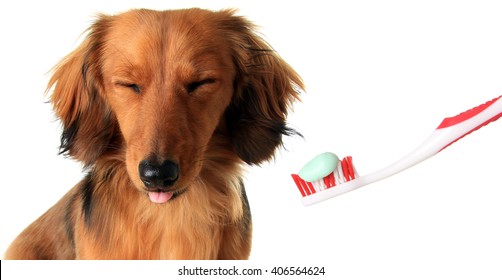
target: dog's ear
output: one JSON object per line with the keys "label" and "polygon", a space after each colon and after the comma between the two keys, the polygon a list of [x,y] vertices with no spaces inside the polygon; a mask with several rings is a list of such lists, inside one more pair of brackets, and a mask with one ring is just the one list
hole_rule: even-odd
{"label": "dog's ear", "polygon": [[235,93],[232,102],[226,112],[225,118],[228,130],[233,142],[234,149],[242,160],[249,164],[258,164],[273,157],[275,149],[282,144],[282,136],[297,133],[286,126],[286,120],[287,114],[293,102],[299,99],[299,91],[303,89],[303,82],[299,75],[272,49],[270,45],[255,33],[253,24],[241,17],[234,16],[232,11],[222,11],[228,14],[224,21],[223,28],[231,42],[234,63],[236,68],[236,78],[234,83]]}
{"label": "dog's ear", "polygon": [[105,16],[101,16],[89,29],[87,36],[79,47],[62,60],[54,69],[48,85],[48,90],[53,89],[50,100],[56,115],[62,122],[63,129],[61,140],[60,152],[80,161],[86,166],[92,164],[109,146],[111,138],[115,132],[116,120],[103,98],[103,84],[100,69],[100,56],[103,46],[103,36],[105,35],[110,18]]}

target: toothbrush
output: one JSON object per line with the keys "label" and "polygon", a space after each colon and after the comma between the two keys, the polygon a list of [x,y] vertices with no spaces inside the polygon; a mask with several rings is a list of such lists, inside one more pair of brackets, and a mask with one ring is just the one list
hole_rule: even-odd
{"label": "toothbrush", "polygon": [[387,178],[411,167],[433,156],[460,139],[474,131],[498,119],[502,116],[502,95],[490,101],[452,117],[448,117],[443,120],[426,141],[406,156],[385,168],[364,176],[359,176],[352,163],[352,159],[350,156],[339,160],[337,156],[331,153],[326,153],[319,155],[305,165],[299,173],[291,175],[302,195],[301,201],[305,207],[354,190],[374,182]]}

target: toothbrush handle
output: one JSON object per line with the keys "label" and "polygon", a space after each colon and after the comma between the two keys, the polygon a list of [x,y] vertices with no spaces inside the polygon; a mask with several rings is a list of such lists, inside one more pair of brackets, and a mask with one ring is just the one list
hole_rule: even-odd
{"label": "toothbrush handle", "polygon": [[490,123],[502,117],[502,96],[499,96],[485,103],[452,117],[445,118],[436,129],[437,131],[446,130],[452,130],[450,141],[437,152],[441,151],[450,145],[469,134]]}
{"label": "toothbrush handle", "polygon": [[433,156],[463,137],[491,122],[496,120],[502,116],[502,95],[486,103],[464,112],[454,117],[445,118],[439,126],[423,143],[410,153],[401,159],[386,167],[373,173],[367,175],[354,180],[360,179],[361,186],[384,179],[411,167]]}
{"label": "toothbrush handle", "polygon": [[[438,129],[440,128],[444,128],[450,126],[460,123],[482,112],[495,103],[499,100],[502,96],[499,96],[485,103],[454,116],[445,118],[438,127]],[[502,108],[501,110],[499,106],[498,112],[502,113]]]}

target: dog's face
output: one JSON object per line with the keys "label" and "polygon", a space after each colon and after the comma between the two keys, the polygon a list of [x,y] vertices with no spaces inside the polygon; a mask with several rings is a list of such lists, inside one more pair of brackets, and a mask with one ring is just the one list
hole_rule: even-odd
{"label": "dog's face", "polygon": [[207,158],[207,150],[215,136],[228,138],[228,150],[250,164],[257,164],[271,157],[276,147],[281,144],[281,136],[290,132],[284,125],[288,107],[297,97],[294,86],[302,87],[300,78],[286,63],[270,50],[269,46],[253,33],[248,22],[229,11],[215,12],[193,9],[161,12],[144,10],[136,10],[115,16],[102,16],[91,28],[86,40],[56,68],[50,87],[55,85],[52,100],[56,112],[63,122],[62,150],[89,166],[107,153],[123,153],[129,177],[138,190],[147,193],[153,202],[164,203],[183,193],[197,177]]}
{"label": "dog's face", "polygon": [[234,93],[233,84],[235,77],[235,70],[229,48],[221,31],[217,29],[213,20],[197,15],[190,17],[180,13],[163,14],[159,13],[143,17],[134,13],[124,15],[109,30],[105,38],[107,45],[102,54],[104,91],[109,104],[116,117],[126,145],[126,166],[132,180],[138,188],[148,191],[152,200],[158,202],[166,202],[172,195],[180,194],[199,173],[208,144]]}

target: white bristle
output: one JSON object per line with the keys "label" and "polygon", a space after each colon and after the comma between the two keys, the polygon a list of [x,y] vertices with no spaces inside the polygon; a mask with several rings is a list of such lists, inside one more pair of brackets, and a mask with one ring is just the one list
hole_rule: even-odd
{"label": "white bristle", "polygon": [[345,182],[345,177],[344,179],[342,165],[341,160],[338,164],[337,168],[334,170],[335,180],[336,185],[340,184],[344,182]]}
{"label": "white bristle", "polygon": [[325,189],[326,188],[322,180],[318,180],[314,182],[313,183],[314,187],[316,191],[321,191]]}

